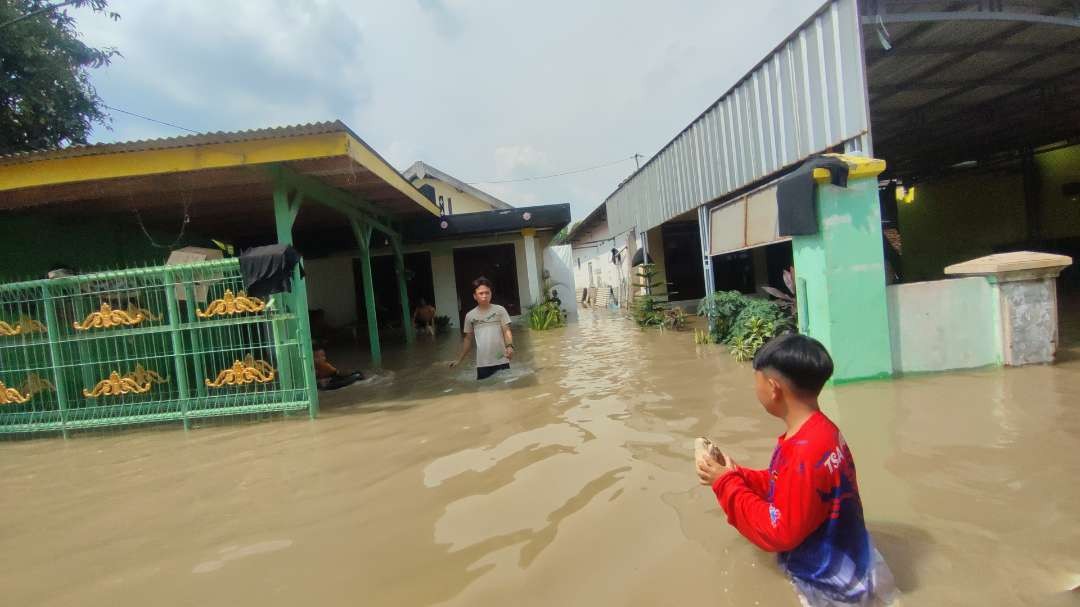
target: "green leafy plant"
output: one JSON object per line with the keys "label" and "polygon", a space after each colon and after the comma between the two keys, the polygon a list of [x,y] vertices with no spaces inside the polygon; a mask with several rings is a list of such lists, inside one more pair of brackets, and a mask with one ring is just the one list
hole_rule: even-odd
{"label": "green leafy plant", "polygon": [[745,306],[749,298],[738,291],[732,290],[730,291],[718,291],[703,298],[698,309],[698,315],[708,317],[709,335],[712,343],[726,343],[736,318]]}
{"label": "green leafy plant", "polygon": [[555,283],[545,276],[544,289],[544,299],[535,305],[529,308],[528,320],[530,328],[536,330],[547,330],[559,327],[565,326],[567,316],[557,291],[554,287],[560,283]]}
{"label": "green leafy plant", "polygon": [[734,338],[729,348],[732,355],[737,361],[742,362],[750,361],[764,344],[775,335],[775,328],[772,322],[754,316],[748,321],[745,333]]}
{"label": "green leafy plant", "polygon": [[528,320],[530,328],[534,330],[547,330],[563,326],[565,325],[565,315],[555,302],[549,300],[529,308]]}
{"label": "green leafy plant", "polygon": [[724,343],[731,345],[740,339],[745,339],[752,332],[753,322],[757,320],[768,324],[774,331],[773,335],[789,330],[793,327],[791,316],[786,310],[775,302],[767,300],[747,297],[747,302],[733,321],[727,338]]}
{"label": "green leafy plant", "polygon": [[797,319],[797,301],[794,268],[792,267],[783,271],[783,278],[785,290],[778,289],[768,285],[761,285],[760,288],[766,293],[774,298],[776,303],[790,315],[793,319]]}
{"label": "green leafy plant", "polygon": [[751,360],[761,346],[774,336],[794,329],[793,317],[783,302],[773,301],[747,296],[737,291],[721,291],[712,294],[703,299],[699,307],[698,314],[709,317],[709,327],[707,331],[695,332],[695,344],[727,344],[732,356],[741,362]]}
{"label": "green leafy plant", "polygon": [[682,308],[676,307],[665,307],[662,313],[661,329],[680,330],[685,329],[688,322],[688,315]]}
{"label": "green leafy plant", "polygon": [[451,317],[444,315],[434,317],[434,327],[437,334],[441,334],[447,332],[450,326]]}
{"label": "green leafy plant", "polygon": [[634,299],[631,309],[631,316],[639,327],[643,329],[649,327],[662,327],[664,323],[665,306],[659,299],[651,295],[643,295]]}
{"label": "green leafy plant", "polygon": [[94,48],[84,43],[74,17],[77,11],[60,8],[67,6],[87,9],[86,13],[95,13],[117,20],[119,16],[108,9],[106,0],[77,0],[47,3],[43,0],[14,0],[0,3],[0,72],[4,102],[0,104],[0,154],[63,147],[73,144],[86,144],[96,125],[109,126],[108,109],[92,84],[91,71],[108,65],[120,53],[112,47]]}
{"label": "green leafy plant", "polygon": [[645,294],[636,296],[633,300],[631,306],[631,317],[640,328],[654,327],[662,329],[681,330],[685,329],[688,323],[688,315],[684,310],[665,301],[668,294],[665,290],[667,284],[657,279],[659,273],[654,264],[644,264],[639,266],[637,278],[631,285],[645,290]]}
{"label": "green leafy plant", "polygon": [[701,329],[694,329],[694,343],[698,345],[707,345],[716,344],[709,331]]}

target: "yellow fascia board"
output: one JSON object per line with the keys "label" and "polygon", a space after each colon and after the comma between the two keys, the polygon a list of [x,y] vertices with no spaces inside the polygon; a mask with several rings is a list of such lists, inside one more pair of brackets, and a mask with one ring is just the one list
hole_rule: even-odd
{"label": "yellow fascia board", "polygon": [[180,148],[118,152],[0,165],[0,191],[87,181],[225,168],[346,155],[348,148],[348,135],[340,132],[284,138],[209,144]]}
{"label": "yellow fascia board", "polygon": [[[841,154],[825,154],[825,156],[837,158],[845,162],[849,167],[848,180],[876,177],[886,169],[886,164],[884,160],[880,159]],[[814,180],[818,183],[829,183],[831,178],[829,169],[823,168],[815,168],[813,174]]]}
{"label": "yellow fascia board", "polygon": [[354,161],[363,166],[435,216],[441,215],[438,207],[421,194],[418,189],[409,182],[387,163],[364,144],[350,135],[346,135],[347,141],[347,152]]}

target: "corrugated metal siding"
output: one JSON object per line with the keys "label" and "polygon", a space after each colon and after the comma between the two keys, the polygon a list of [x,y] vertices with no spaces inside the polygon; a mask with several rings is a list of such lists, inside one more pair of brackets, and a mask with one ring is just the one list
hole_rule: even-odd
{"label": "corrugated metal siding", "polygon": [[830,2],[623,184],[606,201],[609,225],[614,235],[636,227],[640,232],[764,178],[811,155],[867,132],[866,89],[859,35],[860,24],[856,0],[834,0]]}

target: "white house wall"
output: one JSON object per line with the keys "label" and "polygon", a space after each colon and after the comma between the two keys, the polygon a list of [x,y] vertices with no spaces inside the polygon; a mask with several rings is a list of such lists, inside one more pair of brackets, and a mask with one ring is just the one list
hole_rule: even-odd
{"label": "white house wall", "polygon": [[[453,259],[453,249],[504,244],[514,244],[519,299],[523,310],[534,304],[529,295],[524,238],[520,235],[495,235],[494,236],[405,246],[404,253],[426,252],[430,254],[435,298],[434,304],[439,314],[449,316],[451,326],[458,327],[458,297]],[[327,322],[333,326],[341,326],[358,322],[355,285],[353,270],[354,253],[307,261],[304,268],[308,276],[309,308],[326,310]],[[543,275],[544,261],[548,256],[546,249],[552,238],[551,232],[539,232],[533,240],[538,267],[535,272],[538,277]],[[375,251],[374,256],[391,255],[387,249]],[[541,292],[541,285],[537,285],[537,293]]]}
{"label": "white house wall", "polygon": [[[629,250],[627,237],[623,235],[611,240],[607,240],[586,246],[576,246],[572,249],[574,281],[578,290],[592,286],[596,288],[611,287],[621,304],[626,295],[626,290],[630,281],[629,266],[633,252]],[[611,248],[621,251],[622,256],[621,263],[617,265],[612,263]],[[592,265],[592,277],[589,273],[590,261]],[[578,242],[593,242],[582,238]]]}
{"label": "white house wall", "polygon": [[548,273],[552,288],[556,291],[564,309],[567,313],[568,320],[572,322],[576,321],[578,316],[577,307],[575,303],[575,278],[573,266],[573,252],[571,246],[567,245],[548,246],[543,249],[543,268]]}
{"label": "white house wall", "polygon": [[338,327],[356,323],[358,319],[357,315],[356,292],[353,269],[353,256],[337,256],[325,258],[304,261],[308,294],[309,308],[325,310],[326,320],[329,325]]}

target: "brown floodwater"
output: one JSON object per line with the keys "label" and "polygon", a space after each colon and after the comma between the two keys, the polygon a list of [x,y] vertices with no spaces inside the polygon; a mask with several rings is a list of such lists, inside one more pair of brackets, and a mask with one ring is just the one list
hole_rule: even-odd
{"label": "brown floodwater", "polygon": [[[693,437],[708,434],[743,464],[764,467],[782,427],[755,403],[749,370],[715,346],[695,346],[689,333],[640,332],[624,319],[587,311],[576,326],[537,335],[518,329],[516,369],[478,385],[466,371],[444,368],[459,344],[450,336],[387,352],[383,376],[324,396],[322,416],[204,427],[190,431],[145,429],[0,444],[0,585],[4,605],[158,606],[167,605],[799,605],[770,556],[753,547],[728,526],[709,489],[698,486],[691,462]],[[1066,348],[1055,366],[969,371],[845,385],[825,390],[822,406],[843,430],[855,456],[868,524],[909,605],[1080,605],[1080,520],[1080,348]],[[339,363],[358,363],[337,352]]]}

